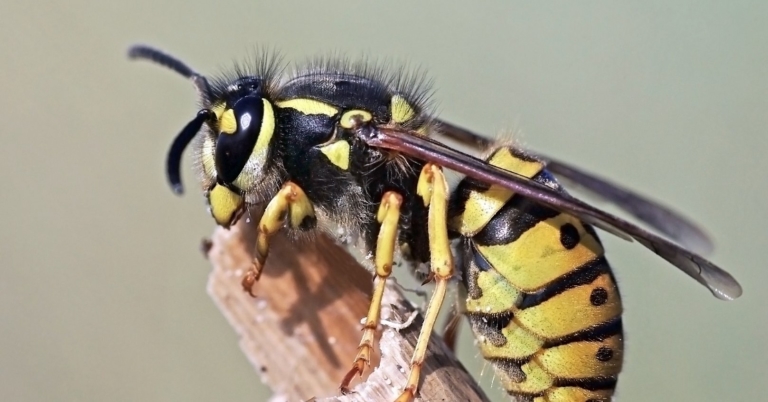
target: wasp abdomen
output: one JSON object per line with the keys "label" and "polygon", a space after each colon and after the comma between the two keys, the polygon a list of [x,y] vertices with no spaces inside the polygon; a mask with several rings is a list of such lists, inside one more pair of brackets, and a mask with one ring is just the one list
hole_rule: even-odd
{"label": "wasp abdomen", "polygon": [[[613,393],[622,363],[623,342],[621,320],[622,306],[617,286],[597,235],[592,228],[575,218],[530,201],[507,190],[465,179],[459,184],[451,199],[451,228],[460,236],[459,259],[467,292],[466,311],[484,358],[493,364],[506,390],[519,401],[607,401]],[[562,191],[555,179],[546,171],[543,163],[511,147],[502,147],[492,153],[487,162]]]}

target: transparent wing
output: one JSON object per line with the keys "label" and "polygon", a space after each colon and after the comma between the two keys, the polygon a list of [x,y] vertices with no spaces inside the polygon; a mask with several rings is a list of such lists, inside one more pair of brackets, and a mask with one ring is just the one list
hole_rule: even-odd
{"label": "transparent wing", "polygon": [[527,178],[488,164],[482,160],[449,147],[439,142],[404,129],[360,124],[357,129],[357,136],[370,146],[395,151],[416,158],[428,161],[489,184],[498,185],[513,191],[518,195],[529,198],[558,211],[575,216],[587,223],[595,226],[628,240],[634,239],[684,272],[709,289],[720,300],[733,300],[742,294],[741,285],[728,273],[702,257],[674,243],[624,220],[589,205],[571,196],[563,194]]}
{"label": "transparent wing", "polygon": [[[710,255],[714,247],[711,238],[697,225],[685,217],[669,208],[621,186],[565,163],[533,151],[533,154],[545,162],[548,170],[559,178],[588,191],[588,193],[613,204],[651,227],[672,240],[691,250],[703,255]],[[439,134],[477,149],[484,149],[492,145],[492,141],[465,129],[449,123],[440,121]]]}

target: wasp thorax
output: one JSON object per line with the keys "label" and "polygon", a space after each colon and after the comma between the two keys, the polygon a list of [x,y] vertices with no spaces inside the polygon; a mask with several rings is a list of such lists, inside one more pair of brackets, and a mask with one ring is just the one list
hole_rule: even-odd
{"label": "wasp thorax", "polygon": [[273,109],[269,101],[259,96],[253,95],[248,95],[237,100],[232,107],[224,110],[218,116],[218,134],[215,146],[214,156],[217,178],[217,182],[229,185],[233,185],[242,190],[247,191],[257,183],[268,154],[268,150],[275,127],[275,119]]}

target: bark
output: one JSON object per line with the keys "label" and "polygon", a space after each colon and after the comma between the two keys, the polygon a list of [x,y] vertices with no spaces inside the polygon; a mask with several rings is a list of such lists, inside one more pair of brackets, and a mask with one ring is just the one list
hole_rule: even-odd
{"label": "bark", "polygon": [[[218,228],[204,249],[213,266],[208,285],[208,293],[238,335],[241,349],[263,382],[274,391],[272,401],[361,402],[391,402],[398,396],[407,379],[409,363],[422,321],[420,312],[409,326],[396,330],[382,325],[381,335],[371,367],[364,376],[365,381],[352,381],[353,394],[339,395],[338,384],[352,364],[361,335],[361,319],[367,314],[372,288],[372,275],[331,238],[321,235],[311,241],[295,242],[279,234],[273,238],[269,257],[262,276],[255,289],[256,299],[243,291],[239,281],[250,264],[255,229],[242,221],[230,230]],[[488,401],[487,397],[438,336],[433,333],[422,377],[419,401]],[[416,309],[403,296],[401,288],[389,280],[381,318],[395,322],[405,322]]]}

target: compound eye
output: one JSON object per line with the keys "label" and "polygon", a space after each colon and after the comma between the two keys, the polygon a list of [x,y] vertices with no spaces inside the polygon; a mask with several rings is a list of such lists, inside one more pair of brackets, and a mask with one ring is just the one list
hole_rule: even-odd
{"label": "compound eye", "polygon": [[228,184],[233,183],[238,177],[251,156],[260,134],[264,112],[264,103],[260,97],[252,96],[245,96],[237,101],[232,108],[224,111],[219,120],[220,132],[216,143],[215,158],[215,163],[219,181]]}

